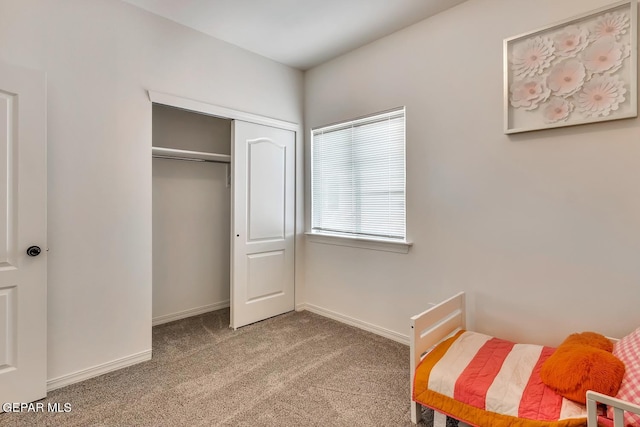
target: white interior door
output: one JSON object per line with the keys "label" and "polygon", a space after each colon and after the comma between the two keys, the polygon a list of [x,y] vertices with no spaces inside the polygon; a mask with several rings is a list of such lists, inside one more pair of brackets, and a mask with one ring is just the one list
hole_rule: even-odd
{"label": "white interior door", "polygon": [[[46,79],[44,73],[24,69],[0,63],[0,403],[11,402],[29,402],[46,397],[47,338],[46,333],[46,104]],[[39,255],[36,247],[42,248]],[[29,248],[31,256],[27,254]]]}
{"label": "white interior door", "polygon": [[233,141],[234,145],[232,157],[233,176],[232,187],[232,203],[231,326],[236,328],[294,310],[294,263],[295,171],[295,132],[236,120],[233,126]]}

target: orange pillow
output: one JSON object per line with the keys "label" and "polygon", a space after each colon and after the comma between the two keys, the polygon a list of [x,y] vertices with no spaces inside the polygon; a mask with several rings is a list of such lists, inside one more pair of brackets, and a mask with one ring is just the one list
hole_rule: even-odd
{"label": "orange pillow", "polygon": [[583,344],[573,344],[571,342],[561,344],[556,350],[542,365],[540,375],[542,382],[561,395],[566,398],[584,404],[586,403],[586,390],[593,390],[611,396],[615,396],[620,386],[625,370],[624,363],[609,352],[599,348]]}
{"label": "orange pillow", "polygon": [[575,333],[570,335],[565,339],[561,345],[568,344],[577,344],[586,345],[597,348],[601,349],[610,353],[613,351],[613,343],[607,338],[603,335],[598,333],[592,332],[583,332],[581,333]]}

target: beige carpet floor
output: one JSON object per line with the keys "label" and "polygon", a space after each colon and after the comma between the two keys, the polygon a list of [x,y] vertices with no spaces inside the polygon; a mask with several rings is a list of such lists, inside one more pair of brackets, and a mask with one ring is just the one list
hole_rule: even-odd
{"label": "beige carpet floor", "polygon": [[44,403],[71,404],[71,413],[0,413],[0,425],[7,426],[410,426],[409,397],[409,350],[407,346],[309,312],[289,313],[233,331],[228,328],[229,310],[222,310],[153,327],[153,359],[149,361],[50,392]]}

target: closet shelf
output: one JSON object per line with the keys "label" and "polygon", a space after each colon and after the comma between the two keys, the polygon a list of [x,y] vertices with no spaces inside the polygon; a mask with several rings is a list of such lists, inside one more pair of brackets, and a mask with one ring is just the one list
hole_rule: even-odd
{"label": "closet shelf", "polygon": [[176,149],[159,147],[152,147],[152,157],[179,160],[202,161],[212,162],[227,163],[231,162],[231,155],[213,153],[194,151]]}

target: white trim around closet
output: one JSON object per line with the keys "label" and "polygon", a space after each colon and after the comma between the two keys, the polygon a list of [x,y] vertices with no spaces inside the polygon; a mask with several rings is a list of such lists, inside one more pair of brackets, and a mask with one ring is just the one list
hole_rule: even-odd
{"label": "white trim around closet", "polygon": [[295,123],[235,110],[199,101],[154,91],[148,90],[149,97],[151,102],[183,109],[222,118],[238,120],[299,132],[300,126]]}
{"label": "white trim around closet", "polygon": [[226,119],[238,120],[294,131],[296,142],[295,156],[296,160],[295,201],[295,228],[296,232],[294,272],[295,282],[295,307],[301,306],[304,300],[304,277],[297,261],[299,245],[303,242],[304,232],[304,152],[302,132],[302,125],[296,123],[232,109],[200,101],[151,90],[147,90],[151,103],[159,104]]}

